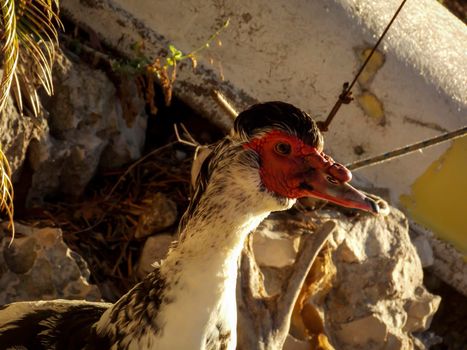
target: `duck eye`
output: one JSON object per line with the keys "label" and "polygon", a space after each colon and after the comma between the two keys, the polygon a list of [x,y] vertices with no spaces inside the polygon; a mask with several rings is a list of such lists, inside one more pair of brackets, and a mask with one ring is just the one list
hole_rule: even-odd
{"label": "duck eye", "polygon": [[280,142],[275,145],[275,152],[281,155],[287,155],[291,153],[291,145],[287,143],[283,142]]}

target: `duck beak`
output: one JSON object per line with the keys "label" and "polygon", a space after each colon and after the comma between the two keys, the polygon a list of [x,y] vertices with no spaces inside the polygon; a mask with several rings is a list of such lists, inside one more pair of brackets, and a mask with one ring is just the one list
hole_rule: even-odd
{"label": "duck beak", "polygon": [[323,153],[318,154],[314,153],[308,156],[306,162],[309,167],[300,186],[304,193],[311,197],[326,200],[338,205],[350,208],[356,208],[376,214],[380,212],[380,208],[375,201],[353,187],[349,183],[352,177],[351,172],[344,166],[335,162],[328,156]]}
{"label": "duck beak", "polygon": [[318,171],[314,171],[312,175],[307,178],[304,183],[301,184],[302,189],[306,191],[310,197],[313,197],[325,200],[344,207],[360,209],[375,214],[379,213],[380,209],[377,203],[372,199],[366,196],[349,184],[345,182],[340,182],[328,174]]}

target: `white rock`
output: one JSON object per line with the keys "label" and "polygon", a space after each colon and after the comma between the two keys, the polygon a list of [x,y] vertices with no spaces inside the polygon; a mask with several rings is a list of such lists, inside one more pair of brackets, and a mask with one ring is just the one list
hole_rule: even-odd
{"label": "white rock", "polygon": [[154,236],[148,237],[145,243],[140,256],[137,269],[137,275],[139,278],[143,278],[150,272],[154,269],[153,264],[158,262],[163,259],[166,255],[172,242],[174,241],[174,237],[169,234],[159,234]]}
{"label": "white rock", "polygon": [[446,283],[452,286],[459,292],[465,296],[467,296],[467,263],[464,255],[448,242],[445,242],[439,239],[432,233],[413,222],[411,222],[411,231],[416,235],[415,240],[418,236],[422,236],[427,239],[432,250],[433,258],[432,270],[436,276]]}
{"label": "white rock", "polygon": [[345,339],[346,341],[355,345],[364,345],[371,342],[374,342],[378,344],[382,344],[385,342],[387,334],[387,325],[374,315],[369,315],[352,321],[340,324],[338,329],[335,330],[340,339]]}
{"label": "white rock", "polygon": [[174,224],[177,217],[177,206],[172,200],[162,193],[158,192],[158,193],[148,195],[143,201],[146,208],[142,214],[139,217],[137,229],[135,233],[135,238],[143,238],[165,229]]}
{"label": "white rock", "polygon": [[120,96],[114,84],[101,70],[93,69],[84,64],[72,62],[62,53],[58,51],[53,71],[55,94],[49,98],[44,98],[44,108],[49,112],[47,130],[30,145],[29,157],[33,173],[31,189],[28,194],[29,205],[41,201],[43,197],[50,194],[61,193],[78,197],[95,173],[98,166],[116,167],[140,157],[144,145],[147,120],[144,98],[138,95],[135,83],[129,80],[122,82],[120,88],[128,90],[124,98]]}
{"label": "white rock", "polygon": [[[30,142],[34,139],[41,138],[43,134],[48,132],[47,124],[45,120],[40,118],[36,119],[22,116],[18,113],[12,98],[8,97],[4,108],[0,114],[0,147],[7,158],[15,181],[17,177],[26,157]],[[0,70],[0,74],[4,74],[2,70]]]}
{"label": "white rock", "polygon": [[[333,268],[327,267],[331,271],[337,271],[330,286],[322,290],[318,288],[315,295],[308,300],[323,316],[324,328],[329,339],[335,348],[341,350],[407,350],[421,347],[413,334],[427,330],[440,302],[440,297],[430,294],[423,285],[423,274],[422,265],[408,234],[408,225],[405,216],[394,207],[387,217],[375,216],[361,213],[356,217],[342,215],[334,209],[321,210],[309,215],[304,214],[303,221],[317,220],[321,222],[331,219],[335,219],[338,225],[328,246],[331,251]],[[265,268],[264,264],[271,260],[277,265],[275,254],[283,256],[279,260],[283,266],[292,260],[293,245],[290,240],[283,237],[293,237],[299,226],[291,224],[297,217],[296,213],[293,218],[282,217],[283,223],[293,228],[289,232],[271,218],[254,233],[260,238],[260,242],[268,240],[274,242],[269,248],[255,247],[255,254],[259,251],[258,259],[263,265],[262,271],[265,279],[265,286],[273,286],[273,292],[280,292],[283,279],[287,278],[289,269]],[[273,227],[281,227],[279,233],[273,233]],[[322,280],[312,282],[319,284]]]}
{"label": "white rock", "polygon": [[255,232],[253,236],[253,249],[257,263],[261,266],[274,267],[279,268],[292,265],[294,263],[296,255],[297,254],[300,240],[299,237],[286,234],[288,233],[273,231],[265,227],[264,228]]}
{"label": "white rock", "polygon": [[96,301],[102,299],[97,287],[88,283],[87,279],[90,274],[85,261],[76,253],[70,250],[63,241],[61,229],[52,228],[38,228],[15,224],[17,236],[10,247],[10,238],[4,231],[0,231],[3,238],[0,242],[0,305],[16,301],[32,300],[65,299],[85,299],[91,301]]}
{"label": "white rock", "polygon": [[418,255],[422,264],[422,267],[428,267],[433,265],[434,261],[433,250],[427,238],[421,235],[420,235],[414,239],[412,239],[412,242],[416,249]]}
{"label": "white rock", "polygon": [[441,300],[441,298],[437,296],[434,297],[424,289],[420,289],[421,295],[414,299],[407,301],[405,308],[407,315],[407,319],[404,328],[405,331],[412,332],[422,331],[428,329],[431,323],[432,317],[437,310],[438,307]]}
{"label": "white rock", "polygon": [[[423,274],[422,265],[415,249],[410,240],[407,221],[401,212],[393,208],[386,218],[363,215],[360,220],[342,219],[338,221],[339,229],[345,232],[346,240],[333,254],[333,260],[338,271],[332,289],[326,298],[323,307],[327,322],[326,326],[330,333],[336,349],[384,349],[405,350],[414,348],[414,338],[412,333],[426,330],[440,303],[440,298],[427,292],[423,284]],[[354,256],[359,259],[349,259]]]}
{"label": "white rock", "polygon": [[299,340],[295,338],[289,334],[284,344],[283,350],[310,350],[310,346],[309,342],[301,340]]}

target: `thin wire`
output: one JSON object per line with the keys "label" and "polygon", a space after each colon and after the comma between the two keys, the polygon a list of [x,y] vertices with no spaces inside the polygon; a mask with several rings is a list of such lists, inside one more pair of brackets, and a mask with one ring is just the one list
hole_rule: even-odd
{"label": "thin wire", "polygon": [[350,170],[359,170],[366,167],[371,166],[385,162],[414,152],[418,150],[436,145],[440,143],[458,138],[467,135],[467,125],[457,130],[440,135],[436,137],[432,138],[397,149],[383,154],[354,162],[345,166]]}
{"label": "thin wire", "polygon": [[402,9],[407,0],[403,0],[388,24],[376,43],[373,47],[370,53],[364,62],[355,76],[353,80],[350,84],[346,83],[343,86],[343,90],[328,116],[324,122],[318,122],[318,125],[321,131],[323,132],[327,131],[330,124],[337,113],[342,104],[349,104],[352,100],[351,91],[357,80],[363,71],[376,50],[395,20],[399,13]]}
{"label": "thin wire", "polygon": [[407,0],[403,0],[399,7],[393,16],[383,32],[375,45],[358,72],[348,87],[347,91],[350,92],[351,88],[352,89],[356,82],[358,78],[361,74],[379,45],[386,34],[392,25]]}

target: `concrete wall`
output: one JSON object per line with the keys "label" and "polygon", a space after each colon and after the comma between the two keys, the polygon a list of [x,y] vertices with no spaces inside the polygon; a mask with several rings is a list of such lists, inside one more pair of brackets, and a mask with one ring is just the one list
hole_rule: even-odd
{"label": "concrete wall", "polygon": [[[90,27],[113,46],[129,55],[134,55],[132,44],[144,42],[147,57],[155,57],[170,43],[187,53],[202,44],[229,17],[231,25],[221,34],[222,46],[215,45],[199,54],[200,66],[195,74],[187,65],[182,67],[176,87],[176,93],[202,112],[214,116],[218,123],[227,127],[230,123],[209,96],[211,88],[220,88],[240,109],[254,101],[281,100],[295,104],[320,120],[324,119],[334,103],[343,83],[352,79],[360,64],[362,52],[372,46],[399,4],[399,0],[380,1],[360,0],[238,0],[234,1],[212,0],[102,0],[96,1],[62,0],[63,9],[85,25]],[[358,100],[348,106],[343,106],[326,136],[326,148],[335,158],[344,163],[374,155],[464,126],[467,120],[467,28],[435,0],[408,1],[382,45],[379,64],[375,61],[373,74],[365,81],[360,81],[353,91]],[[436,219],[435,225],[428,220],[439,209],[420,205],[424,201],[439,201],[429,194],[430,182],[436,181],[437,171],[414,192],[411,188],[449,148],[449,142],[403,158],[357,172],[378,187],[389,188],[392,202],[399,205],[403,195],[403,206],[413,212],[418,221],[434,229],[443,231],[443,217]],[[448,180],[453,169],[442,176],[447,190],[436,195],[444,198],[442,203],[451,203],[466,211],[467,179],[465,175],[456,184]],[[464,239],[467,232],[467,221],[459,218],[455,228],[448,228]],[[467,151],[464,140],[455,158],[465,164]],[[444,166],[437,162],[438,171]]]}

